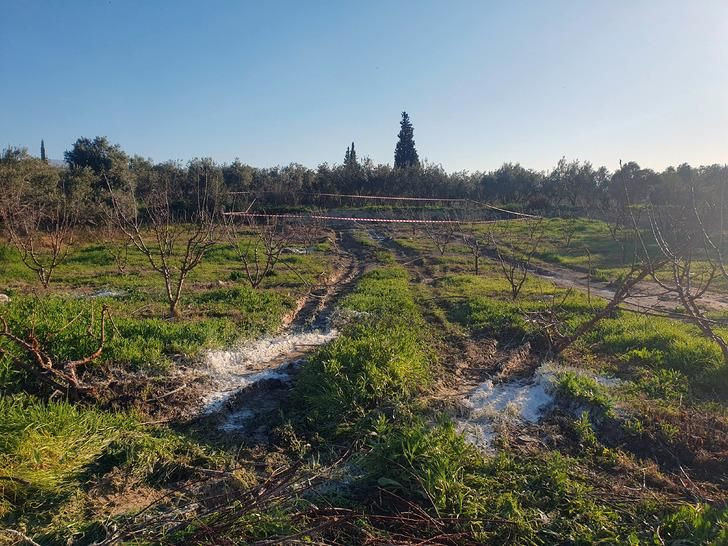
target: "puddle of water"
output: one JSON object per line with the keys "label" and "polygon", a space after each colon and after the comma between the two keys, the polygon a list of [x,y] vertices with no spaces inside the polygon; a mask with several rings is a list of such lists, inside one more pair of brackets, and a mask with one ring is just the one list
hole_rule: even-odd
{"label": "puddle of water", "polygon": [[95,291],[90,294],[84,294],[76,297],[91,299],[102,298],[110,298],[123,297],[127,295],[127,292],[123,290],[117,290],[106,288]]}
{"label": "puddle of water", "polygon": [[245,428],[249,421],[253,418],[255,414],[252,410],[246,409],[242,409],[229,415],[225,421],[220,427],[221,430],[225,432],[234,432]]}
{"label": "puddle of water", "polygon": [[204,370],[213,381],[213,386],[203,399],[202,414],[210,414],[221,410],[229,399],[242,389],[264,380],[290,381],[289,364],[303,354],[334,339],[338,334],[336,328],[324,331],[293,332],[263,338],[231,350],[216,350],[207,352],[203,364]]}
{"label": "puddle of water", "polygon": [[[531,378],[494,384],[490,379],[481,384],[462,401],[463,416],[455,420],[458,430],[463,433],[467,441],[481,449],[491,450],[493,441],[497,435],[496,429],[499,424],[510,424],[537,423],[554,404],[555,396],[555,387],[559,374],[568,371],[585,374],[589,372],[578,368],[562,366],[549,362],[541,365]],[[619,380],[588,374],[604,386],[613,386]]]}

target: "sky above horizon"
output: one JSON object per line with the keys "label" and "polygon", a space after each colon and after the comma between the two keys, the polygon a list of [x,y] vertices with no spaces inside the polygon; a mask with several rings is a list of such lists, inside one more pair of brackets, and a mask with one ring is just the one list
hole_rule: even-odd
{"label": "sky above horizon", "polygon": [[367,156],[377,163],[392,163],[401,110],[409,112],[420,157],[450,170],[491,170],[510,160],[538,170],[552,168],[561,156],[616,168],[620,159],[657,169],[686,162],[696,165],[728,162],[728,2],[720,0],[506,1],[444,1],[299,2],[75,1],[3,1],[0,23],[0,146],[24,146],[37,155],[42,137],[50,158],[61,159],[77,138],[104,135],[130,153],[162,160],[211,157],[220,162],[240,161],[260,167],[298,162],[312,167],[324,162],[341,164],[347,146],[354,140],[359,157]]}

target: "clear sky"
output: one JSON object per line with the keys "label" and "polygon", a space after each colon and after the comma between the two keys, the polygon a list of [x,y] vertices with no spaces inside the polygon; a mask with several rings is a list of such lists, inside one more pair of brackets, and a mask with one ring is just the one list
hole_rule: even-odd
{"label": "clear sky", "polygon": [[512,160],[540,170],[553,166],[560,157],[586,159],[614,170],[620,158],[658,169],[683,162],[702,164],[728,162],[728,0],[691,0],[535,0],[471,1],[446,0],[318,1],[72,1],[0,0],[0,146],[19,145],[38,153],[40,139],[44,137],[49,157],[59,159],[78,137],[104,135],[127,151],[161,160],[208,156],[225,163],[237,157],[252,165],[341,163],[347,145],[354,139],[359,155],[391,164],[401,110],[411,114],[419,156],[451,170],[486,170]]}

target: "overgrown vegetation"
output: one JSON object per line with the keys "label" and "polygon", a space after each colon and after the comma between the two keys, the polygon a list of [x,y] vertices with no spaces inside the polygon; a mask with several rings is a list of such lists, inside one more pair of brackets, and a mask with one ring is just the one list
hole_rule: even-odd
{"label": "overgrown vegetation", "polygon": [[[426,541],[448,543],[724,543],[727,539],[728,368],[720,340],[725,339],[724,310],[713,292],[722,290],[722,238],[715,238],[715,210],[695,208],[692,247],[702,240],[705,253],[695,258],[669,238],[655,201],[669,185],[669,208],[686,195],[685,170],[656,177],[630,163],[613,175],[580,163],[562,162],[546,176],[511,165],[484,175],[447,175],[412,158],[390,173],[358,161],[351,145],[345,166],[309,171],[302,167],[265,171],[198,160],[184,166],[133,160],[105,141],[83,141],[68,154],[69,170],[58,171],[18,153],[5,153],[0,174],[13,191],[2,203],[9,244],[0,245],[3,333],[0,337],[0,523],[41,543],[85,543],[122,537],[131,541],[202,543],[301,540],[345,543]],[[606,220],[575,218],[473,224],[441,205],[421,208],[421,218],[453,218],[439,229],[419,226],[354,230],[351,250],[375,263],[338,302],[334,320],[340,336],[310,354],[283,379],[268,368],[245,370],[268,377],[251,390],[276,415],[246,430],[244,441],[216,436],[214,416],[189,424],[177,414],[154,413],[170,399],[180,407],[200,405],[200,391],[174,398],[192,383],[174,383],[209,348],[221,348],[277,330],[308,293],[310,306],[322,297],[316,290],[331,271],[336,239],[319,225],[268,223],[247,216],[238,226],[229,217],[227,241],[217,238],[221,213],[233,203],[229,189],[274,208],[302,189],[344,189],[367,180],[371,191],[394,186],[405,195],[417,184],[433,194],[445,188],[469,198],[521,199],[521,207],[559,213],[586,205],[599,210]],[[554,378],[544,395],[553,398],[534,420],[505,420],[492,430],[498,439],[486,449],[461,431],[471,393],[491,396],[501,388],[530,388],[546,364]],[[62,385],[44,383],[28,364],[36,354],[61,366],[84,361],[72,371],[95,388],[83,396]],[[48,211],[78,204],[71,214],[22,225],[17,214],[39,199],[32,182],[55,199]],[[670,296],[663,306],[645,311],[628,299],[641,282],[663,287]],[[713,193],[718,170],[690,169],[691,197]],[[49,245],[50,270],[23,247],[39,235]],[[99,245],[97,225],[124,227],[128,239],[111,229]],[[535,187],[544,190],[546,203],[524,202]],[[546,277],[560,271],[572,274],[569,285]],[[371,210],[413,214],[412,208],[382,206]],[[292,205],[304,213],[311,202],[299,196]],[[268,387],[280,401],[264,400]],[[667,275],[673,250],[673,280]],[[633,192],[623,200],[620,186]],[[697,300],[707,295],[713,308]],[[518,415],[509,405],[501,413]]]}

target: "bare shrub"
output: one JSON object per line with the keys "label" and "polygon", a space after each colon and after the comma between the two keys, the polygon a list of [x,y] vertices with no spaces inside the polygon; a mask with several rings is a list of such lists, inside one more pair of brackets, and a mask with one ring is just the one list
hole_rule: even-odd
{"label": "bare shrub", "polygon": [[498,238],[492,230],[488,235],[503,276],[509,284],[512,299],[516,300],[530,273],[532,260],[540,245],[543,238],[540,229],[540,221],[528,221],[525,239],[519,241],[515,244],[507,244]]}
{"label": "bare shrub", "polygon": [[106,218],[102,230],[103,240],[105,249],[111,254],[118,272],[122,274],[126,273],[129,257],[129,251],[132,247],[132,240],[119,230],[117,222],[114,220],[113,213],[109,213]]}
{"label": "bare shrub", "polygon": [[458,231],[458,223],[449,217],[443,223],[427,222],[423,222],[422,229],[427,237],[435,244],[440,256],[444,256],[448,246],[455,238]]}
{"label": "bare shrub", "polygon": [[474,267],[474,274],[479,276],[479,264],[483,249],[485,245],[481,236],[475,231],[469,232],[471,233],[465,232],[461,233],[463,243],[468,249],[473,259]]}
{"label": "bare shrub", "polygon": [[266,217],[260,223],[256,221],[257,217],[245,215],[226,215],[225,230],[227,240],[233,247],[241,263],[247,280],[252,288],[258,288],[266,276],[273,271],[280,258],[282,252],[291,242],[293,232],[283,222],[279,222],[276,218]]}
{"label": "bare shrub", "polygon": [[133,188],[129,187],[123,192],[114,192],[109,185],[112,198],[114,221],[135,248],[145,256],[151,268],[163,278],[171,319],[180,316],[179,305],[184,285],[189,275],[202,261],[206,253],[216,242],[218,228],[216,202],[213,185],[205,174],[200,176],[194,191],[194,198],[189,205],[192,212],[176,212],[171,203],[173,198],[172,192],[176,182],[173,175],[162,173],[156,181],[156,190],[148,193],[143,203],[139,204]]}

